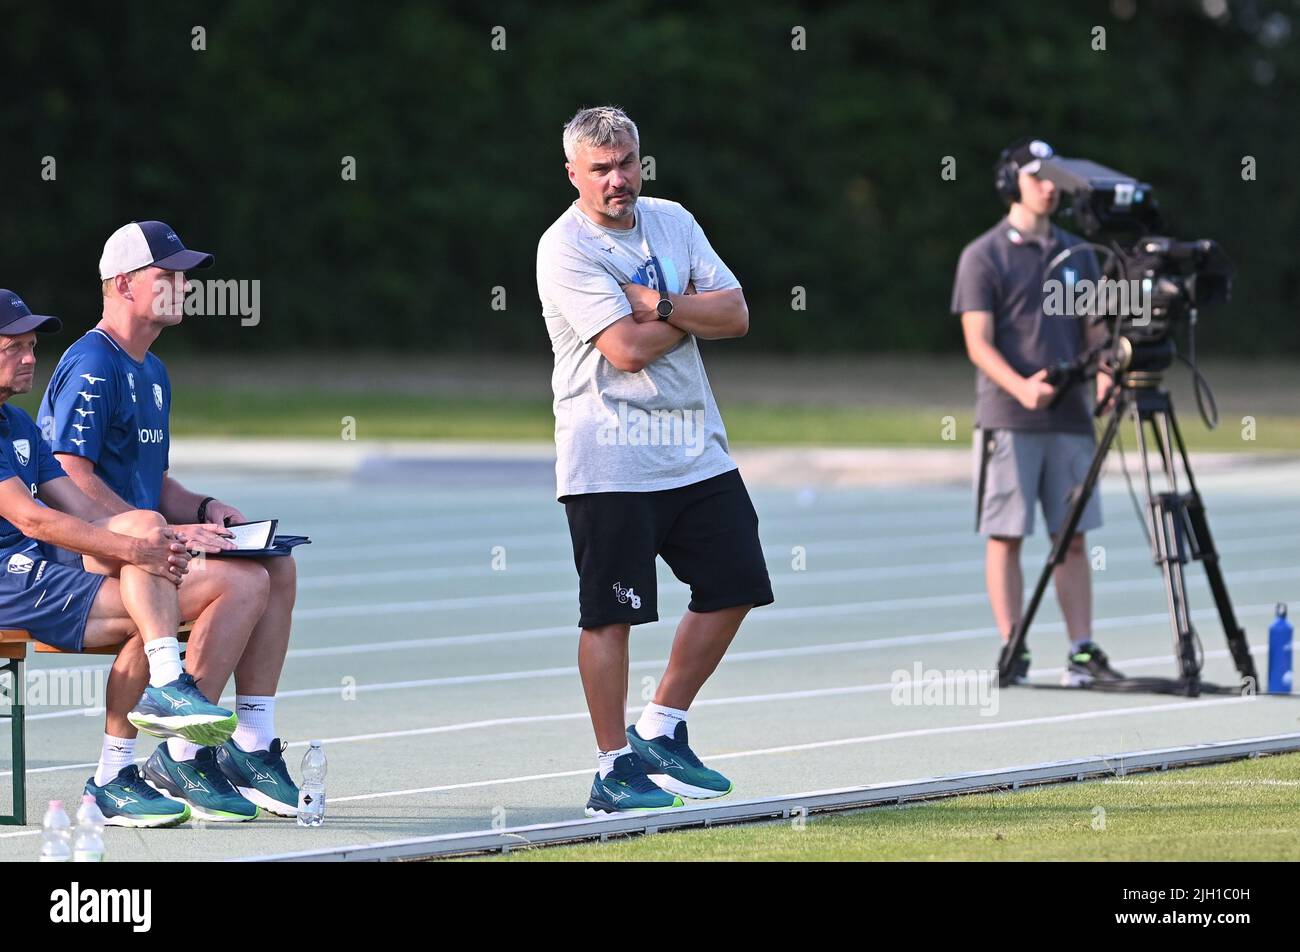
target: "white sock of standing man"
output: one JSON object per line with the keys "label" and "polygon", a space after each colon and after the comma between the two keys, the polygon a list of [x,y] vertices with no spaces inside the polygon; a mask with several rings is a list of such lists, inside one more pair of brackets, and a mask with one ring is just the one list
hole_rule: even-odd
{"label": "white sock of standing man", "polygon": [[678,724],[686,721],[687,711],[663,706],[650,701],[646,706],[635,725],[636,732],[641,737],[648,740],[663,737],[673,738]]}

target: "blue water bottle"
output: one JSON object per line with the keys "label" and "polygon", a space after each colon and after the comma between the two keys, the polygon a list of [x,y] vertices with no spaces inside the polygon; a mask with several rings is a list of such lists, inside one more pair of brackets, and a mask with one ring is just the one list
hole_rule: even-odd
{"label": "blue water bottle", "polygon": [[1268,689],[1269,693],[1290,693],[1293,681],[1292,652],[1293,625],[1287,620],[1287,606],[1279,603],[1276,610],[1277,616],[1269,630],[1269,674]]}

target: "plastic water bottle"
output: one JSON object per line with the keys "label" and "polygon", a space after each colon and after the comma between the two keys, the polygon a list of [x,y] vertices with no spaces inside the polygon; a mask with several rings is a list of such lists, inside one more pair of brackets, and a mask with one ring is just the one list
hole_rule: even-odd
{"label": "plastic water bottle", "polygon": [[71,843],[71,822],[64,808],[61,800],[50,800],[43,820],[41,849],[39,858],[41,862],[69,862],[72,854]]}
{"label": "plastic water bottle", "polygon": [[97,805],[93,796],[87,794],[82,796],[82,803],[77,813],[77,826],[73,844],[73,862],[103,862],[105,849],[102,836],[106,823],[105,818]]}
{"label": "plastic water bottle", "polygon": [[302,781],[300,785],[297,819],[298,826],[313,827],[323,825],[326,801],[325,792],[325,780],[327,768],[327,760],[320,741],[313,740],[304,756],[301,765]]}
{"label": "plastic water bottle", "polygon": [[1277,616],[1269,630],[1269,674],[1268,689],[1269,693],[1291,693],[1293,680],[1293,659],[1292,655],[1293,637],[1293,627],[1287,618],[1287,608],[1285,604],[1278,603],[1277,608]]}

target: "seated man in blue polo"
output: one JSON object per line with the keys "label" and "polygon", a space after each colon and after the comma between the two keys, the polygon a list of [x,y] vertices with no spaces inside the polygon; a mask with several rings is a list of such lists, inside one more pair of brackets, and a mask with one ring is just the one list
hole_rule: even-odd
{"label": "seated man in blue polo", "polygon": [[[5,401],[32,388],[37,334],[56,331],[62,326],[57,318],[33,314],[17,294],[0,288],[0,563],[0,627],[25,629],[38,641],[69,651],[124,643],[142,643],[149,683],[129,694],[110,679],[106,706],[111,717],[127,719],[138,728],[161,737],[184,737],[212,743],[229,736],[236,726],[235,714],[207,700],[182,665],[176,634],[181,618],[201,618],[216,602],[212,579],[201,579],[182,588],[189,562],[187,536],[166,525],[159,513],[137,510],[113,514],[87,496],[66,476],[29,414]],[[141,827],[174,825],[189,819],[190,809],[155,792],[143,781],[134,762],[126,762],[112,778],[86,784],[110,824]],[[85,567],[61,561],[55,547],[82,555]]]}
{"label": "seated man in blue polo", "polygon": [[[107,239],[99,265],[103,303],[102,319],[63,354],[51,378],[39,414],[57,459],[82,491],[114,514],[140,508],[159,512],[180,531],[214,551],[226,544],[217,534],[220,526],[248,521],[236,507],[188,489],[169,474],[169,414],[172,392],[167,370],[150,348],[164,328],[180,323],[184,314],[185,272],[211,266],[213,255],[186,248],[172,228],[156,220],[123,225]],[[144,770],[151,781],[173,775],[181,765],[214,761],[242,796],[273,815],[296,816],[298,791],[281,756],[285,748],[274,728],[275,695],[288,646],[296,585],[296,566],[291,556],[255,560],[225,560],[268,577],[268,595],[241,655],[216,679],[219,691],[233,672],[239,725],[232,738],[215,750],[177,738],[158,748]],[[142,684],[147,675],[142,660],[120,657],[118,671]],[[184,788],[172,792],[189,799]]]}

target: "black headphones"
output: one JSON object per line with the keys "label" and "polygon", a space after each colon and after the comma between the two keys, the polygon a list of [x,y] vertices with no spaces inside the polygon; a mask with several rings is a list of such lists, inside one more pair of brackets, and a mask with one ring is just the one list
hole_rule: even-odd
{"label": "black headphones", "polygon": [[[1017,153],[1024,152],[1029,144],[1038,141],[1033,137],[1026,137],[1017,140],[1002,150],[994,167],[994,186],[1000,198],[1008,206],[1020,199],[1018,179],[1021,163],[1017,158]],[[1029,164],[1026,159],[1023,164]]]}

